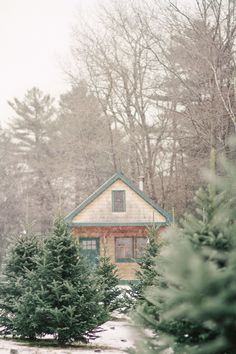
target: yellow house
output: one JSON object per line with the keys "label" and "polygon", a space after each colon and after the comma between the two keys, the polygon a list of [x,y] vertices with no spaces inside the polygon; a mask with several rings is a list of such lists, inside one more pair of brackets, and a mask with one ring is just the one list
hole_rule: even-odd
{"label": "yellow house", "polygon": [[110,257],[112,261],[117,265],[120,277],[123,282],[135,279],[135,273],[140,259],[147,242],[148,226],[154,225],[158,226],[158,233],[173,221],[170,214],[163,209],[143,192],[142,187],[140,189],[121,173],[117,173],[110,178],[76,208],[71,213],[66,216],[65,220],[70,223],[74,235],[79,238],[82,251],[92,262],[96,262],[98,256],[104,254],[104,249]]}

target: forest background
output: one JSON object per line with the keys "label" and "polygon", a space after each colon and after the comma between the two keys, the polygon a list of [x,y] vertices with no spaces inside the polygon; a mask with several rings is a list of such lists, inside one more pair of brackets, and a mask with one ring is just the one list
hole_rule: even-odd
{"label": "forest background", "polygon": [[28,89],[23,99],[14,98],[8,101],[15,115],[7,126],[0,129],[0,264],[7,245],[13,237],[29,231],[40,235],[48,231],[57,216],[64,216],[115,172],[120,171],[137,183],[140,175],[144,176],[146,192],[164,208],[175,214],[176,219],[192,208],[192,199],[196,190],[205,183],[201,171],[210,167],[221,174],[217,159],[221,153],[229,154],[228,137],[235,133],[236,123],[235,105],[236,93],[235,37],[236,31],[235,0],[194,0],[186,6],[186,2],[161,2],[157,0],[141,1],[110,1],[108,6],[101,8],[97,18],[96,29],[88,24],[82,30],[79,26],[73,30],[72,66],[65,70],[72,87],[62,94],[58,103],[52,96],[36,87]]}

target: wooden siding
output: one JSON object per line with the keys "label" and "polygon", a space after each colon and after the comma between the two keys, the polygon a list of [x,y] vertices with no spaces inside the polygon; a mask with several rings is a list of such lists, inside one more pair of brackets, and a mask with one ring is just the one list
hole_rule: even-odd
{"label": "wooden siding", "polygon": [[[73,218],[73,222],[92,223],[130,223],[141,222],[145,223],[156,222],[165,222],[166,220],[164,216],[163,216],[144,200],[128,186],[123,182],[123,181],[119,180],[114,183],[77,215]],[[125,190],[126,194],[126,212],[112,212],[112,190]]]}
{"label": "wooden siding", "polygon": [[[114,227],[83,227],[73,228],[73,234],[77,237],[98,237],[100,241],[100,255],[104,255],[104,249],[111,258],[112,262],[117,265],[120,279],[125,280],[134,280],[136,271],[139,267],[137,263],[116,263],[115,256],[115,237],[130,237],[134,236],[145,237],[148,233],[148,229],[144,226],[124,226]],[[162,227],[157,230],[159,235],[166,227]]]}

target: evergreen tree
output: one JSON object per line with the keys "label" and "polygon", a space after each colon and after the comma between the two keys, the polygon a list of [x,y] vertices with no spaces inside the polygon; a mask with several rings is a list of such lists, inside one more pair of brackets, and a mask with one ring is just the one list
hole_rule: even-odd
{"label": "evergreen tree", "polygon": [[157,271],[156,264],[155,260],[159,253],[160,252],[161,242],[157,240],[157,230],[158,230],[155,226],[151,226],[148,231],[148,241],[145,250],[144,254],[140,263],[139,262],[140,267],[136,273],[137,279],[138,279],[138,283],[132,287],[134,290],[138,299],[142,300],[145,291],[147,287],[152,285],[154,279],[157,275]]}
{"label": "evergreen tree", "polygon": [[108,318],[108,314],[103,304],[103,292],[99,285],[99,281],[85,260],[79,255],[78,244],[71,234],[68,226],[63,221],[58,221],[55,225],[53,233],[46,241],[42,258],[35,272],[30,278],[30,285],[18,301],[17,314],[14,321],[17,334],[26,337],[34,337],[38,335],[53,334],[59,343],[65,343],[77,340],[85,341],[96,333],[96,328]]}
{"label": "evergreen tree", "polygon": [[[122,143],[123,134],[119,131],[113,132],[113,129],[109,129],[108,123],[101,110],[98,100],[89,90],[88,84],[84,81],[79,81],[67,92],[60,97],[58,122],[59,138],[57,142],[60,153],[58,156],[57,165],[61,170],[61,175],[66,177],[65,188],[73,187],[72,193],[75,197],[74,204],[79,204],[88,194],[94,190],[94,186],[99,186],[113,171],[113,157],[116,161],[120,156],[121,147],[125,148]],[[65,157],[61,165],[61,154]],[[112,146],[110,139],[110,134],[112,134]],[[68,178],[71,181],[68,187]]]}
{"label": "evergreen tree", "polygon": [[207,253],[209,257],[220,257],[220,259],[215,259],[219,266],[224,266],[227,261],[227,254],[232,245],[232,235],[230,234],[230,230],[227,226],[232,224],[234,222],[232,213],[227,213],[228,208],[227,204],[229,200],[226,196],[225,191],[217,190],[213,195],[211,192],[212,187],[210,186],[205,190],[201,189],[196,193],[195,200],[195,213],[185,216],[185,219],[180,223],[182,224],[181,231],[185,238],[189,239],[195,249]]}
{"label": "evergreen tree", "polygon": [[132,310],[139,304],[145,300],[144,294],[147,288],[152,285],[154,280],[157,275],[156,258],[160,251],[161,244],[160,240],[157,240],[157,233],[158,229],[154,226],[153,226],[148,229],[147,244],[142,258],[139,263],[139,268],[136,272],[136,277],[137,279],[130,284],[130,289],[126,290],[120,303],[121,310],[126,313]]}
{"label": "evergreen tree", "polygon": [[0,329],[1,327],[0,333],[3,334],[15,333],[15,329],[14,322],[17,311],[18,302],[28,286],[29,274],[35,270],[37,266],[37,259],[41,252],[41,248],[36,237],[31,234],[27,234],[25,235],[21,235],[11,247],[8,252],[0,282]]}
{"label": "evergreen tree", "polygon": [[15,153],[18,163],[22,164],[25,168],[24,179],[22,185],[24,192],[22,196],[22,203],[25,207],[26,213],[26,222],[31,223],[36,220],[35,229],[39,232],[43,233],[47,231],[52,224],[52,215],[54,208],[55,197],[54,184],[52,183],[53,177],[57,178],[58,175],[55,176],[55,167],[54,163],[55,157],[55,149],[52,145],[52,141],[56,134],[55,110],[54,103],[54,99],[37,88],[35,87],[27,91],[25,97],[21,100],[14,98],[9,104],[14,111],[15,116],[10,125],[12,137],[15,144]]}
{"label": "evergreen tree", "polygon": [[0,211],[1,209],[0,218],[0,268],[5,255],[8,243],[10,240],[10,235],[15,234],[15,235],[19,234],[20,228],[20,222],[24,217],[24,210],[21,203],[22,199],[21,192],[22,187],[19,181],[20,176],[22,176],[22,166],[19,165],[19,161],[15,158],[14,153],[14,145],[9,136],[0,126]]}
{"label": "evergreen tree", "polygon": [[[235,329],[236,297],[235,278],[236,256],[236,208],[235,204],[236,190],[236,168],[224,163],[226,177],[216,178],[217,192],[213,195],[208,191],[197,193],[197,208],[195,216],[188,216],[183,223],[183,227],[177,231],[171,230],[168,237],[169,241],[168,245],[164,247],[160,257],[161,261],[160,273],[155,280],[153,286],[149,288],[145,295],[146,302],[138,308],[138,316],[141,323],[146,327],[151,328],[158,337],[152,338],[152,353],[163,353],[164,349],[171,347],[175,353],[187,354],[192,353],[197,354],[232,354],[236,352]],[[160,287],[160,275],[164,282]]]}
{"label": "evergreen tree", "polygon": [[116,265],[114,265],[111,261],[110,257],[105,254],[104,256],[100,257],[99,262],[98,269],[97,267],[96,273],[100,279],[100,283],[102,288],[103,288],[104,294],[104,300],[103,300],[105,307],[108,311],[112,311],[116,309],[119,305],[118,302],[118,298],[121,293],[121,291],[118,286],[119,282],[118,271]]}

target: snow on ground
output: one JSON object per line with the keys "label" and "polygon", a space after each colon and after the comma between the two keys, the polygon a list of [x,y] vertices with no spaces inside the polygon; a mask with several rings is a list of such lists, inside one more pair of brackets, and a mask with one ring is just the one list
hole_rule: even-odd
{"label": "snow on ground", "polygon": [[128,348],[134,347],[134,330],[132,326],[126,319],[119,320],[109,321],[100,327],[104,330],[99,333],[99,337],[90,343],[90,348],[88,349],[76,347],[67,347],[62,349],[53,347],[32,347],[28,346],[26,342],[24,343],[22,342],[20,343],[13,340],[8,340],[0,339],[0,354],[48,354],[46,353],[55,354],[90,354],[94,353],[109,354],[123,354],[127,353]]}

